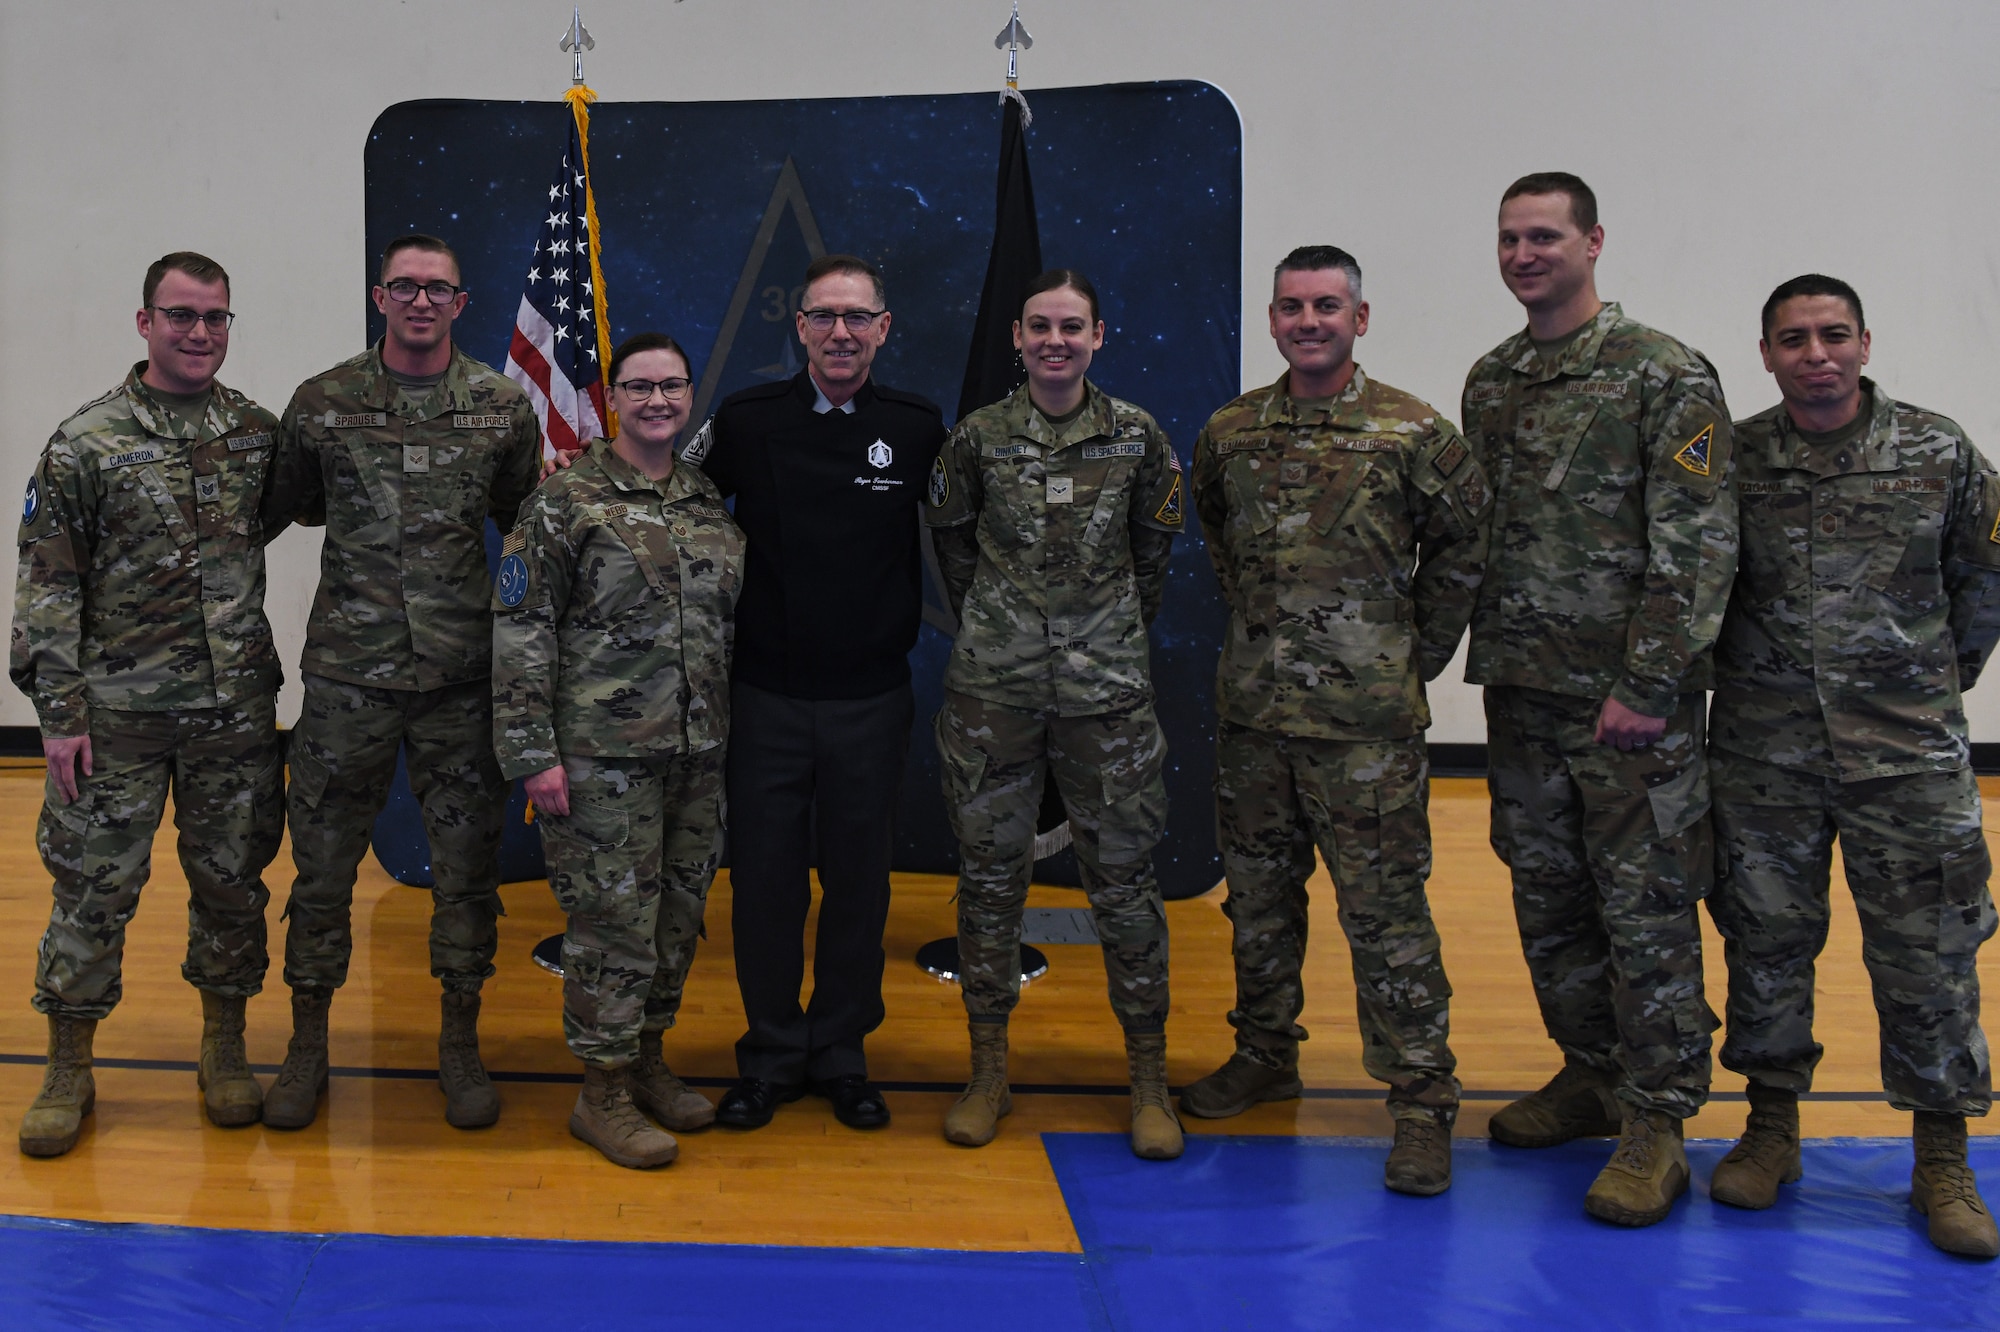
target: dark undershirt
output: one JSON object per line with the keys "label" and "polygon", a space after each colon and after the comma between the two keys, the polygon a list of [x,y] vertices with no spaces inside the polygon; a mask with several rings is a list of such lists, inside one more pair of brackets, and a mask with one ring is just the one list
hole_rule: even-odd
{"label": "dark undershirt", "polygon": [[1823,449],[1836,449],[1858,442],[1866,433],[1872,421],[1872,393],[1863,393],[1857,415],[1850,422],[1831,431],[1809,431],[1798,427],[1799,436],[1813,447]]}

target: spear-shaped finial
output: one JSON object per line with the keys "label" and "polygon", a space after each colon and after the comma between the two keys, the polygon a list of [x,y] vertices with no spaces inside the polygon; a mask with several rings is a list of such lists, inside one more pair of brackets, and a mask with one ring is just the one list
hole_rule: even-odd
{"label": "spear-shaped finial", "polygon": [[585,82],[583,67],[583,51],[595,48],[595,42],[588,30],[582,23],[579,7],[573,11],[572,25],[559,42],[559,50],[571,52],[573,56],[573,86],[582,87]]}
{"label": "spear-shaped finial", "polygon": [[1018,0],[1014,0],[1009,22],[997,36],[994,43],[996,49],[1005,49],[1008,54],[1006,84],[1001,95],[1002,101],[1012,99],[1020,104],[1023,126],[1029,125],[1033,119],[1026,100],[1019,88],[1018,75],[1018,55],[1021,50],[1033,47],[1033,39],[1020,18]]}

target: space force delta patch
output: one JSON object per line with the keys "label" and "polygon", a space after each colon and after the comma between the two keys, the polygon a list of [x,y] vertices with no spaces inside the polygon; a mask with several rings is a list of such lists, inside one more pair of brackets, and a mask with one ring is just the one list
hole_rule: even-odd
{"label": "space force delta patch", "polygon": [[933,508],[943,508],[949,497],[949,475],[941,454],[934,462],[928,481],[928,499]]}
{"label": "space force delta patch", "polygon": [[1711,474],[1711,449],[1715,427],[1711,424],[1706,426],[1674,455],[1674,460],[1694,474],[1705,477]]}

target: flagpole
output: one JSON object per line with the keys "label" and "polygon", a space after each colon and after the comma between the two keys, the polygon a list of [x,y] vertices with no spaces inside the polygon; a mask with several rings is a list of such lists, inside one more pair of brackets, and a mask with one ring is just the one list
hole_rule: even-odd
{"label": "flagpole", "polygon": [[[578,7],[573,9],[572,26],[559,43],[559,50],[569,51],[573,58],[572,88],[563,96],[571,108],[578,132],[584,177],[589,178],[589,107],[598,97],[584,82],[583,52],[594,48],[596,42],[583,24]],[[599,222],[593,190],[585,190],[586,227],[588,239],[592,298],[600,365],[608,376],[612,348],[607,315],[608,305],[600,258]],[[618,432],[617,414],[607,391],[605,395],[605,425],[607,438],[615,438]]]}

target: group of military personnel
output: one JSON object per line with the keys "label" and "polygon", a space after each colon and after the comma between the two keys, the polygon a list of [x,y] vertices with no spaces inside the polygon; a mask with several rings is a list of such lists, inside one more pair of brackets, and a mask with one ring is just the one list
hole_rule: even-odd
{"label": "group of military personnel", "polygon": [[[860,1048],[878,1022],[889,821],[910,705],[893,666],[914,637],[916,506],[959,626],[934,727],[960,860],[959,931],[973,1073],[943,1132],[969,1147],[991,1141],[1011,1106],[1006,1070],[1023,907],[1046,782],[1067,813],[1130,1062],[1134,1152],[1167,1160],[1183,1151],[1166,1077],[1167,926],[1150,856],[1168,817],[1147,642],[1175,536],[1194,507],[1230,614],[1217,677],[1216,808],[1236,971],[1235,1053],[1179,1096],[1180,1113],[1214,1119],[1298,1095],[1308,877],[1325,860],[1352,957],[1365,1070],[1389,1087],[1388,1188],[1424,1196],[1448,1189],[1458,1097],[1441,943],[1430,914],[1426,690],[1470,631],[1467,682],[1485,687],[1494,848],[1509,868],[1524,956],[1561,1071],[1492,1117],[1493,1139],[1520,1148],[1615,1136],[1585,1209],[1628,1227],[1661,1221],[1691,1182],[1681,1125],[1708,1097],[1715,1016],[1704,995],[1697,909],[1707,898],[1730,975],[1722,1064],[1749,1079],[1749,1124],[1711,1181],[1718,1202],[1768,1208],[1801,1172],[1799,1106],[1821,1054],[1811,1017],[1836,835],[1860,916],[1890,1104],[1914,1114],[1912,1198],[1941,1249],[1990,1259],[2000,1242],[1968,1161],[1966,1120],[1992,1103],[1974,960],[1996,923],[1962,697],[2000,638],[2000,478],[1951,420],[1893,400],[1863,375],[1871,340],[1853,287],[1815,273],[1781,284],[1763,306],[1760,348],[1782,402],[1733,424],[1711,363],[1597,296],[1603,228],[1583,180],[1544,172],[1512,184],[1499,207],[1498,264],[1528,323],[1472,367],[1455,426],[1354,361],[1370,317],[1357,260],[1334,246],[1303,246],[1277,264],[1268,318],[1286,374],[1216,411],[1183,464],[1152,417],[1085,378],[1105,331],[1089,279],[1060,268],[1033,281],[1014,331],[1027,382],[945,433],[934,407],[867,381],[890,321],[879,274],[850,255],[815,262],[796,319],[810,364],[793,384],[736,396],[687,443],[690,362],[670,337],[640,333],[615,351],[606,376],[622,425],[536,487],[542,441],[526,394],[450,342],[466,297],[449,247],[417,235],[389,246],[373,296],[387,329],[375,348],[305,383],[279,419],[215,382],[231,324],[227,275],[199,254],[169,254],[148,271],[138,324],[149,358],[51,438],[25,499],[11,675],[38,708],[50,777],[37,837],[56,890],[33,1002],[50,1019],[49,1069],[19,1139],[36,1156],[68,1151],[92,1107],[91,1035],[119,998],[119,954],[170,786],[192,895],[186,977],[203,995],[200,1088],[216,1124],[308,1125],[326,1086],[328,1005],[345,978],[354,875],[402,748],[434,854],[431,966],[443,989],[438,1075],[452,1125],[492,1124],[500,1107],[477,1043],[480,984],[493,972],[500,812],[512,777],[535,800],[563,910],[564,1032],[587,1074],[570,1129],[621,1165],[672,1161],[675,1129],[757,1126],[810,1086],[854,1128],[888,1122]],[[723,838],[751,849],[734,909],[778,922],[732,1088],[717,1111],[663,1060]],[[778,519],[772,480],[816,462],[860,531],[888,532],[864,590],[890,607],[866,651],[798,633],[813,568],[839,565],[852,540]],[[327,527],[287,786],[273,712],[280,671],[263,611],[263,546],[291,522]],[[268,1094],[246,1065],[242,1020],[266,969],[263,871],[277,852],[285,810],[297,863],[285,952],[294,1034]],[[825,900],[813,1008],[797,1005],[808,814],[869,736],[888,756],[852,780],[873,802],[851,847],[819,819]],[[490,587],[479,532],[490,515],[509,533]]]}

